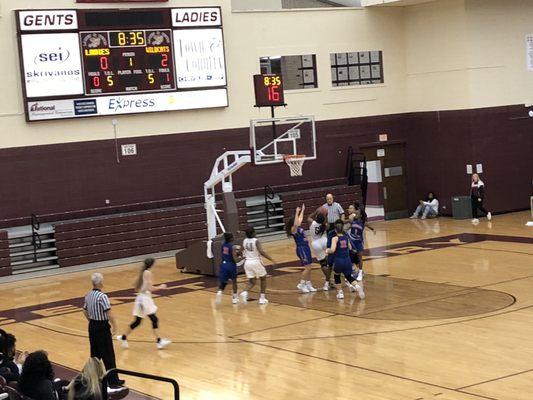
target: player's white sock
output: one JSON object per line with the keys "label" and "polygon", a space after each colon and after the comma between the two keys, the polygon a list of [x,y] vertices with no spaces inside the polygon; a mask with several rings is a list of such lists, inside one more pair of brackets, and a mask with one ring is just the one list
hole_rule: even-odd
{"label": "player's white sock", "polygon": [[266,295],[263,293],[260,294],[260,299],[265,299]]}
{"label": "player's white sock", "polygon": [[217,293],[218,296],[220,296],[224,293],[223,292],[222,290],[218,290]]}

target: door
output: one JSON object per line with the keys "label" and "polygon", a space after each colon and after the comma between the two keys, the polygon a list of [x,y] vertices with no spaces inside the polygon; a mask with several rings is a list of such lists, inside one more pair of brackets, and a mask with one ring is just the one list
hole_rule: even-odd
{"label": "door", "polygon": [[408,216],[406,177],[406,169],[405,144],[385,144],[378,146],[365,147],[360,150],[365,154],[367,161],[372,161],[379,160],[381,165],[382,185],[382,191],[385,220],[409,217]]}

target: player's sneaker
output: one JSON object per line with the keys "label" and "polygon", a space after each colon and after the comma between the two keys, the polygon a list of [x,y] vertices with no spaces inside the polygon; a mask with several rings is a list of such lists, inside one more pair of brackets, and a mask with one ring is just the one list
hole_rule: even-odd
{"label": "player's sneaker", "polygon": [[426,216],[422,216],[421,219],[424,220],[427,218]]}
{"label": "player's sneaker", "polygon": [[223,292],[222,291],[218,291],[216,294],[215,301],[216,304],[220,304],[223,296]]}
{"label": "player's sneaker", "polygon": [[232,304],[238,304],[239,302],[239,298],[237,296],[233,296],[232,299]]}
{"label": "player's sneaker", "polygon": [[300,283],[297,285],[298,291],[299,289],[301,293],[309,293],[309,291],[305,283]]}
{"label": "player's sneaker", "polygon": [[338,300],[339,299],[344,299],[344,292],[342,291],[338,291],[336,296]]}
{"label": "player's sneaker", "polygon": [[413,214],[414,215],[412,215],[408,218],[413,219],[417,219],[418,217],[417,216]]}
{"label": "player's sneaker", "polygon": [[330,289],[330,285],[328,281],[326,281],[323,286],[323,291],[329,291]]}
{"label": "player's sneaker", "polygon": [[364,274],[363,270],[361,269],[359,269],[359,270],[356,277],[356,281],[361,282],[363,280]]}
{"label": "player's sneaker", "polygon": [[118,335],[116,338],[121,344],[122,347],[126,349],[129,347],[128,341],[127,340],[122,338],[122,335]]}
{"label": "player's sneaker", "polygon": [[309,292],[317,292],[317,289],[313,287],[311,282],[309,281],[307,282],[306,283],[306,288],[307,288]]}
{"label": "player's sneaker", "polygon": [[260,298],[259,300],[259,304],[262,305],[268,304],[269,300],[268,302],[268,299],[264,298]]}
{"label": "player's sneaker", "polygon": [[479,224],[479,219],[475,218],[473,219],[472,220],[472,224],[476,225]]}
{"label": "player's sneaker", "polygon": [[366,296],[364,292],[363,287],[357,284],[355,284],[355,289],[360,299],[363,300]]}
{"label": "player's sneaker", "polygon": [[248,301],[248,292],[246,291],[244,291],[240,293],[241,301],[245,303]]}
{"label": "player's sneaker", "polygon": [[168,346],[171,342],[170,340],[162,338],[157,344],[157,348],[159,349],[163,349]]}
{"label": "player's sneaker", "polygon": [[487,215],[487,220],[490,221],[491,221],[492,217],[491,212],[488,212]]}

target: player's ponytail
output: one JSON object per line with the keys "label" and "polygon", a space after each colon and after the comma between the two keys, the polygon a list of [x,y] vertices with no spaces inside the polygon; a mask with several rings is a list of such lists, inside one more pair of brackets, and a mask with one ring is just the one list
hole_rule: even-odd
{"label": "player's ponytail", "polygon": [[286,221],[285,226],[285,231],[287,236],[290,237],[292,236],[292,229],[294,225],[295,219],[294,221],[294,217],[291,217]]}
{"label": "player's ponytail", "polygon": [[137,280],[135,284],[135,290],[138,291],[141,289],[143,281],[143,273],[147,270],[148,270],[153,266],[155,262],[155,258],[148,258],[144,260],[144,261]]}

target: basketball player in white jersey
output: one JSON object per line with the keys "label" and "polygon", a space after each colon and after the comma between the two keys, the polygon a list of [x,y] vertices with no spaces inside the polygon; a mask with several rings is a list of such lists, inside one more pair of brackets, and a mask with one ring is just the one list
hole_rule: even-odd
{"label": "basketball player in white jersey", "polygon": [[143,318],[147,317],[151,320],[153,332],[156,339],[157,348],[162,349],[169,345],[172,341],[160,337],[158,330],[158,319],[156,315],[157,307],[153,301],[151,293],[158,290],[163,290],[168,287],[164,284],[154,287],[152,273],[150,270],[156,261],[152,258],[144,259],[144,264],[142,268],[138,279],[135,286],[137,294],[134,305],[133,314],[136,320],[129,326],[129,330],[123,335],[117,336],[117,340],[119,340],[124,348],[128,348],[127,336],[141,324]]}
{"label": "basketball player in white jersey", "polygon": [[330,281],[332,273],[332,268],[328,266],[326,253],[327,245],[327,238],[325,234],[327,230],[328,226],[325,215],[320,211],[323,211],[319,209],[311,214],[308,219],[310,226],[309,230],[311,235],[311,246],[316,258],[320,265],[325,277],[325,282],[323,288],[324,291],[329,291],[331,286]]}
{"label": "basketball player in white jersey", "polygon": [[267,273],[265,268],[262,263],[261,256],[268,259],[275,265],[275,261],[268,254],[263,251],[261,244],[255,236],[255,231],[253,227],[250,227],[245,231],[246,237],[243,241],[243,253],[245,261],[244,266],[245,273],[249,281],[244,291],[240,293],[241,299],[245,303],[248,299],[248,291],[252,289],[255,285],[258,277],[260,280],[260,295],[259,304],[267,304],[268,302],[265,295],[266,293],[266,279]]}

